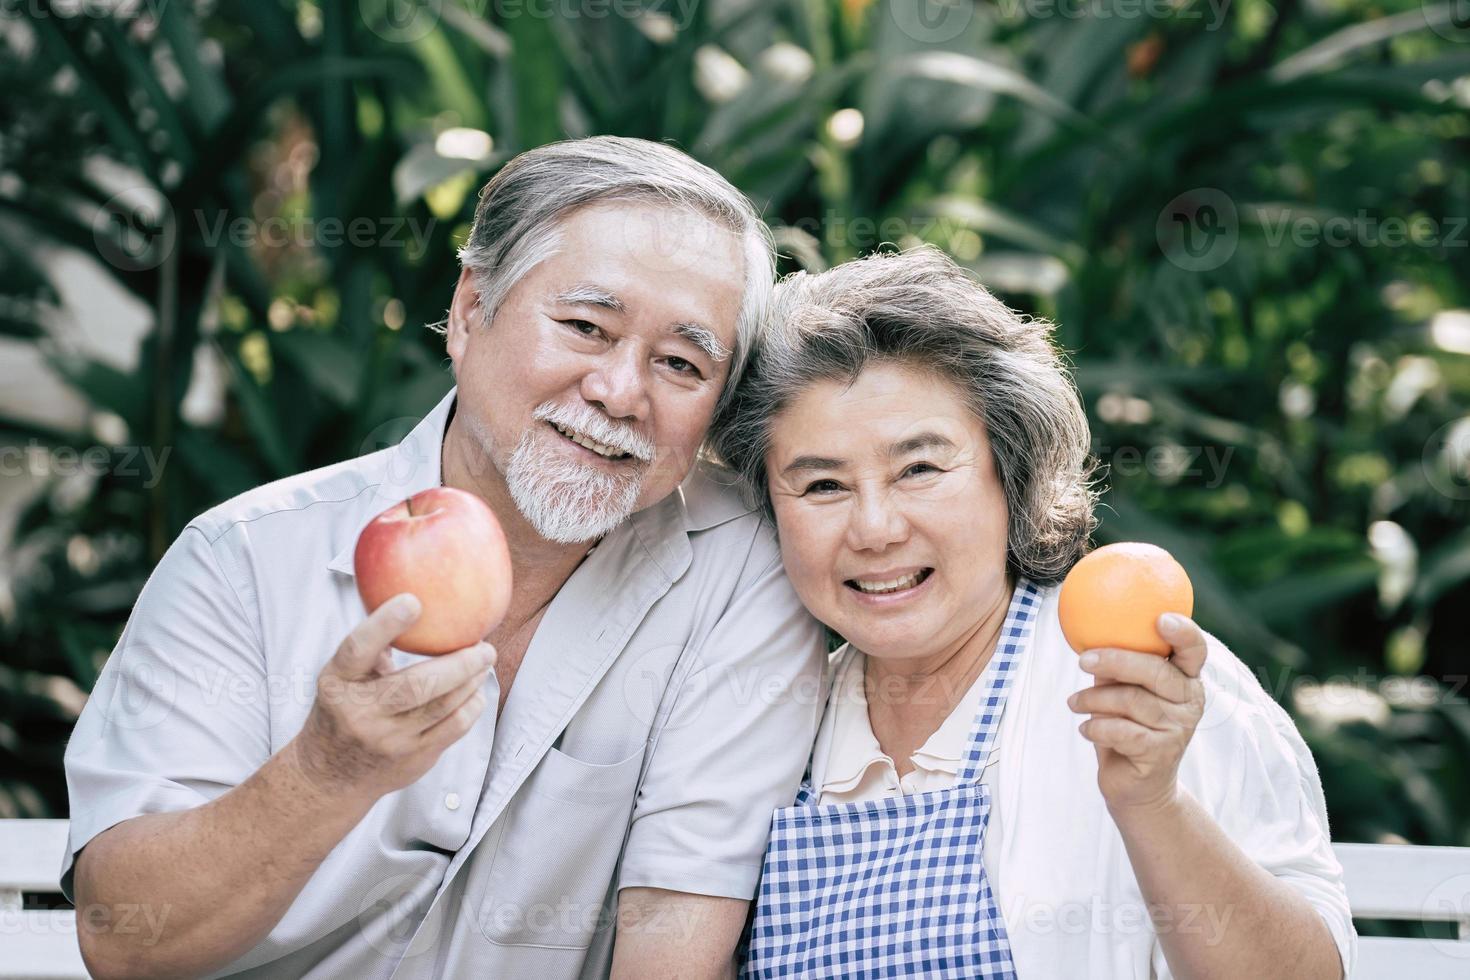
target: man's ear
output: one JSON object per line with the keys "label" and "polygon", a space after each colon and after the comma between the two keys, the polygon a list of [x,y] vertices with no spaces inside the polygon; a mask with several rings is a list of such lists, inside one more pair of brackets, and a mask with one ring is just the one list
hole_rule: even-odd
{"label": "man's ear", "polygon": [[446,323],[446,350],[457,370],[466,349],[470,332],[483,324],[479,303],[479,292],[474,271],[468,268],[463,268],[456,286]]}

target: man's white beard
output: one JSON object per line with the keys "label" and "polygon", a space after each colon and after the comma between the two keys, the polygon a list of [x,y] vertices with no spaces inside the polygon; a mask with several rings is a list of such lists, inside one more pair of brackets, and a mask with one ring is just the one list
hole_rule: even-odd
{"label": "man's white beard", "polygon": [[560,453],[538,451],[534,430],[525,433],[508,461],[505,477],[512,499],[523,516],[542,537],[558,543],[578,543],[597,539],[619,526],[634,512],[642,487],[642,478],[646,468],[635,463],[628,466],[625,473],[607,473],[565,458]]}

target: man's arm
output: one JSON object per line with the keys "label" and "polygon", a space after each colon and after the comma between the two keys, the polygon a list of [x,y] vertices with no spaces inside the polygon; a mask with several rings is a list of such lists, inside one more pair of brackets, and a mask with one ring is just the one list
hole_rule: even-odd
{"label": "man's arm", "polygon": [[[75,880],[79,943],[87,968],[94,977],[186,977],[206,974],[241,956],[273,928],[326,855],[364,816],[372,802],[326,795],[304,770],[293,741],[242,784],[212,802],[184,811],[150,814],[129,819],[99,834],[77,855]],[[142,906],[139,922],[156,923],[158,929],[124,934],[88,924],[117,921],[113,912],[127,905]]]}
{"label": "man's arm", "polygon": [[694,653],[693,666],[667,691],[668,710],[656,734],[619,872],[619,916],[614,941],[615,974],[728,976],[749,903],[756,890],[773,810],[792,802],[810,751],[823,703],[826,644],[823,629],[805,610],[786,579],[773,538],[765,530],[754,535],[731,602]]}
{"label": "man's arm", "polygon": [[731,980],[735,975],[734,949],[746,920],[749,903],[743,900],[706,896],[649,888],[630,888],[620,891],[611,980]]}
{"label": "man's arm", "polygon": [[[433,765],[441,752],[471,728],[487,703],[483,688],[495,654],[483,643],[394,672],[389,647],[418,617],[421,605],[411,596],[399,596],[380,607],[346,638],[318,678],[316,700],[303,730],[246,780],[215,799],[191,809],[132,817],[99,834],[78,853],[74,879],[81,951],[89,970],[97,977],[187,977],[213,972],[241,956],[271,931],[322,861],[384,794],[412,783]],[[156,929],[125,931],[88,927],[88,922],[112,922],[123,905],[144,912],[142,921],[158,924]]]}

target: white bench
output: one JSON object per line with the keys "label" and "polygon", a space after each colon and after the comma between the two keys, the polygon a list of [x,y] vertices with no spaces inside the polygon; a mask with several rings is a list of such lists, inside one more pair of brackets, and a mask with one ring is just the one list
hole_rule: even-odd
{"label": "white bench", "polygon": [[[1352,980],[1465,980],[1470,977],[1470,848],[1351,844],[1336,844],[1335,849],[1344,868],[1351,908],[1357,918],[1453,923],[1458,939],[1388,938],[1360,938],[1358,965]],[[63,820],[0,820],[0,980],[70,980],[87,977],[77,946],[74,912],[22,910],[22,892],[58,893],[56,877],[66,842],[67,823]]]}
{"label": "white bench", "polygon": [[67,820],[0,820],[0,978],[23,978],[27,980],[69,980],[88,977],[78,947],[76,917],[73,911],[23,910],[22,893],[59,893],[58,874],[67,839]]}

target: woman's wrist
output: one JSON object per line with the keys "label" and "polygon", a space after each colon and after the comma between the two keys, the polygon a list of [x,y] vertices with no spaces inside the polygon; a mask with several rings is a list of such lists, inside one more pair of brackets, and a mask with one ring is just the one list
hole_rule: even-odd
{"label": "woman's wrist", "polygon": [[1155,829],[1166,829],[1187,818],[1192,798],[1185,789],[1175,783],[1169,790],[1156,798],[1124,803],[1107,801],[1108,811],[1115,824],[1123,831],[1133,829],[1144,831]]}

